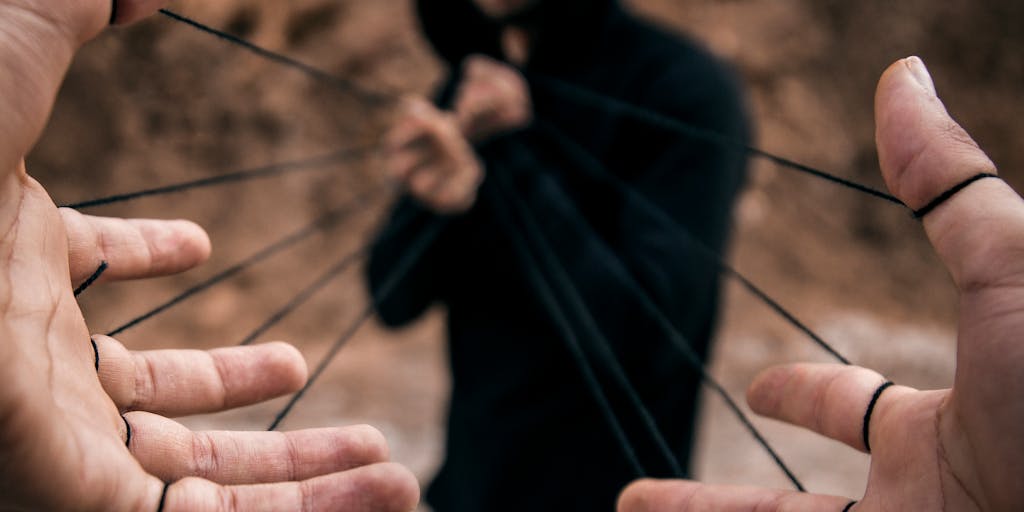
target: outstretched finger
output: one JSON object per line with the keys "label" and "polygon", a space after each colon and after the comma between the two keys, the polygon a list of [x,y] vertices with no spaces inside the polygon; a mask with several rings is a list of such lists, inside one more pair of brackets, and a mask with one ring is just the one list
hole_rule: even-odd
{"label": "outstretched finger", "polygon": [[[893,64],[881,78],[876,96],[877,142],[883,175],[890,190],[914,210],[925,212],[924,225],[933,244],[961,290],[968,292],[984,288],[1024,285],[1024,239],[1018,234],[1024,231],[1024,203],[1008,185],[997,179],[970,180],[977,176],[993,175],[996,171],[994,165],[963,128],[952,119],[936,94],[930,76],[920,59],[912,57]],[[958,190],[958,185],[971,184]]]}
{"label": "outstretched finger", "polygon": [[293,346],[283,343],[271,343],[246,347],[222,348],[208,351],[190,350],[167,350],[131,352],[114,339],[104,336],[93,337],[96,348],[99,378],[104,388],[121,410],[130,411],[141,410],[172,417],[220,411],[252,404],[293,392],[301,388],[307,377],[306,364],[300,353]]}
{"label": "outstretched finger", "polygon": [[796,364],[772,368],[761,373],[748,389],[747,400],[753,410],[759,414],[805,428],[865,452],[870,451],[871,427],[872,419],[893,399],[912,389],[888,385],[887,380],[876,372],[859,367],[816,364]]}
{"label": "outstretched finger", "polygon": [[132,431],[129,449],[147,472],[165,481],[175,481],[189,477],[198,477],[226,485],[241,485],[303,480],[336,472],[387,461],[388,447],[385,438],[378,430],[364,425],[341,428],[316,429],[291,432],[194,432],[174,421],[150,413],[136,412],[124,415]]}
{"label": "outstretched finger", "polygon": [[386,463],[368,466],[298,482],[294,482],[241,486],[222,486],[197,478],[190,478],[171,484],[166,490],[162,510],[166,512],[186,511],[191,512],[265,511],[298,510],[313,512],[342,510],[348,512],[407,512],[415,508],[419,499],[419,488],[414,476],[405,468],[396,464]]}
{"label": "outstretched finger", "polygon": [[620,495],[617,512],[839,512],[843,512],[852,501],[848,498],[818,495],[793,491],[725,486],[715,486],[680,480],[641,480],[631,485]]}
{"label": "outstretched finger", "polygon": [[93,274],[103,261],[107,262],[108,266],[99,281],[137,279],[169,275],[192,269],[207,260],[211,250],[210,241],[204,230],[192,222],[180,221],[108,218],[86,215],[63,207],[60,211],[66,228],[69,246],[69,263],[72,282],[77,285]]}

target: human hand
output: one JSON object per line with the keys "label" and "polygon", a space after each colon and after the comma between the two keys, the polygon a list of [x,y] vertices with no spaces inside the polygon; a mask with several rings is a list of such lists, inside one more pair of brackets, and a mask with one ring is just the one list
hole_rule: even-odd
{"label": "human hand", "polygon": [[[952,389],[922,392],[902,386],[889,387],[878,397],[866,428],[872,457],[868,484],[863,498],[850,511],[1024,511],[1024,347],[1018,338],[1024,330],[1024,202],[1001,180],[982,179],[959,191],[923,219],[925,230],[960,291],[960,304],[957,367]],[[976,174],[996,172],[992,163],[960,126],[950,119],[923,64],[915,57],[895,63],[882,76],[876,98],[877,142],[883,174],[889,189],[912,208],[919,208]],[[868,451],[863,438],[864,419],[872,397],[887,379],[870,370],[853,367],[801,364],[770,369],[759,376],[748,391],[748,402],[756,412],[815,431],[862,451]],[[850,505],[848,498],[761,489],[720,487],[681,481],[639,481],[625,490],[620,499],[619,512],[696,511],[842,511]]]}
{"label": "human hand", "polygon": [[429,103],[419,98],[408,98],[402,105],[402,113],[385,139],[384,146],[385,167],[390,175],[405,186],[414,197],[438,213],[447,214],[461,213],[469,209],[475,202],[478,189],[483,179],[483,166],[463,134],[454,115],[439,110]]}
{"label": "human hand", "polygon": [[475,55],[466,59],[463,77],[456,94],[455,111],[460,127],[467,138],[474,142],[480,142],[496,135],[525,127],[533,120],[533,108],[528,85],[525,79],[515,68],[484,56]]}
{"label": "human hand", "polygon": [[[4,366],[0,374],[0,509],[59,510],[408,510],[414,507],[419,492],[409,472],[393,464],[375,464],[387,457],[386,445],[378,433],[365,427],[282,433],[193,433],[160,416],[209,412],[256,402],[299,389],[306,377],[305,363],[294,349],[284,344],[210,351],[163,351],[131,353],[110,337],[91,338],[71,291],[71,282],[92,273],[101,259],[112,263],[107,279],[147,276],[182,270],[205,259],[209,247],[205,235],[192,224],[100,219],[58,210],[43,189],[25,171],[24,156],[39,136],[66,68],[78,46],[101,30],[110,17],[111,3],[106,0],[52,1],[0,0],[0,144],[0,360]],[[120,0],[119,22],[129,22],[151,12],[161,2]]]}

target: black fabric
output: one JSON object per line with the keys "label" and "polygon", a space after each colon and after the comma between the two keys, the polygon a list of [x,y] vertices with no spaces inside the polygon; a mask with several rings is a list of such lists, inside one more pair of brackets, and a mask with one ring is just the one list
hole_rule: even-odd
{"label": "black fabric", "polygon": [[[425,498],[439,512],[613,510],[616,497],[633,475],[545,312],[538,305],[520,270],[521,265],[487,202],[496,194],[482,193],[480,202],[450,225],[393,296],[379,305],[379,316],[390,326],[405,326],[437,302],[447,307],[452,387],[445,462]],[[706,355],[715,324],[719,278],[714,264],[696,254],[687,242],[664,231],[611,185],[580,173],[578,156],[532,127],[494,141],[478,151],[489,172],[512,173],[517,191],[537,216],[632,380],[682,463],[689,462],[699,381],[684,359],[607,270],[611,258],[619,258],[701,353]],[[533,29],[538,39],[525,72],[551,76],[697,124],[743,142],[750,138],[743,106],[733,76],[697,44],[660,30],[625,13],[614,0],[547,0]],[[567,135],[608,170],[647,196],[714,250],[724,251],[733,201],[743,181],[746,155],[693,141],[533,90],[536,117]],[[486,21],[468,0],[419,0],[420,17],[438,52],[456,68],[467,54],[497,52],[498,25]],[[386,227],[374,248],[368,272],[371,291],[377,287],[418,228],[431,215],[408,197],[396,205],[396,217],[417,213],[422,219],[400,228]],[[668,469],[625,399],[606,375],[600,375],[650,476],[668,476]]]}

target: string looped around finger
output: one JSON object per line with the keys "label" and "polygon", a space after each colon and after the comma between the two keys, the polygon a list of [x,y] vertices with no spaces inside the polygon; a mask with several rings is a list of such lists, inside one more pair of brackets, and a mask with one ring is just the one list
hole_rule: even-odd
{"label": "string looped around finger", "polygon": [[130,424],[124,415],[121,415],[121,418],[126,428],[126,435],[125,446],[130,450],[131,446],[132,434],[132,428]]}
{"label": "string looped around finger", "polygon": [[161,494],[158,505],[157,512],[163,512],[165,506],[169,488],[173,484],[170,482],[165,482]]}
{"label": "string looped around finger", "polygon": [[931,201],[923,207],[914,211],[912,215],[916,219],[920,220],[964,189],[980,180],[990,178],[999,178],[998,175],[991,173],[979,173],[961,182],[947,190]]}
{"label": "string looped around finger", "polygon": [[100,362],[100,358],[97,344],[93,338],[90,338],[90,342],[94,353],[94,366],[97,373],[99,372]]}
{"label": "string looped around finger", "polygon": [[108,262],[102,260],[96,271],[79,286],[75,289],[73,293],[75,297],[79,296],[90,287],[108,270],[109,266]]}
{"label": "string looped around finger", "polygon": [[863,418],[862,431],[863,444],[864,444],[866,453],[871,453],[870,441],[870,424],[873,413],[878,401],[883,393],[895,384],[891,381],[887,381],[877,388],[873,395]]}

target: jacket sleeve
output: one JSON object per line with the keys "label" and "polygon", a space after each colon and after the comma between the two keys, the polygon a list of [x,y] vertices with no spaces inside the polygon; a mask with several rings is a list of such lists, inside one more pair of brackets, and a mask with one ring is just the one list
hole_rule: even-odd
{"label": "jacket sleeve", "polygon": [[415,320],[436,301],[442,299],[444,283],[448,276],[448,240],[452,240],[452,226],[448,225],[408,272],[385,296],[381,286],[390,279],[392,270],[418,232],[437,217],[408,197],[403,197],[396,204],[390,218],[381,230],[372,246],[367,267],[367,278],[370,293],[374,300],[378,315],[384,324],[391,327],[400,327]]}

